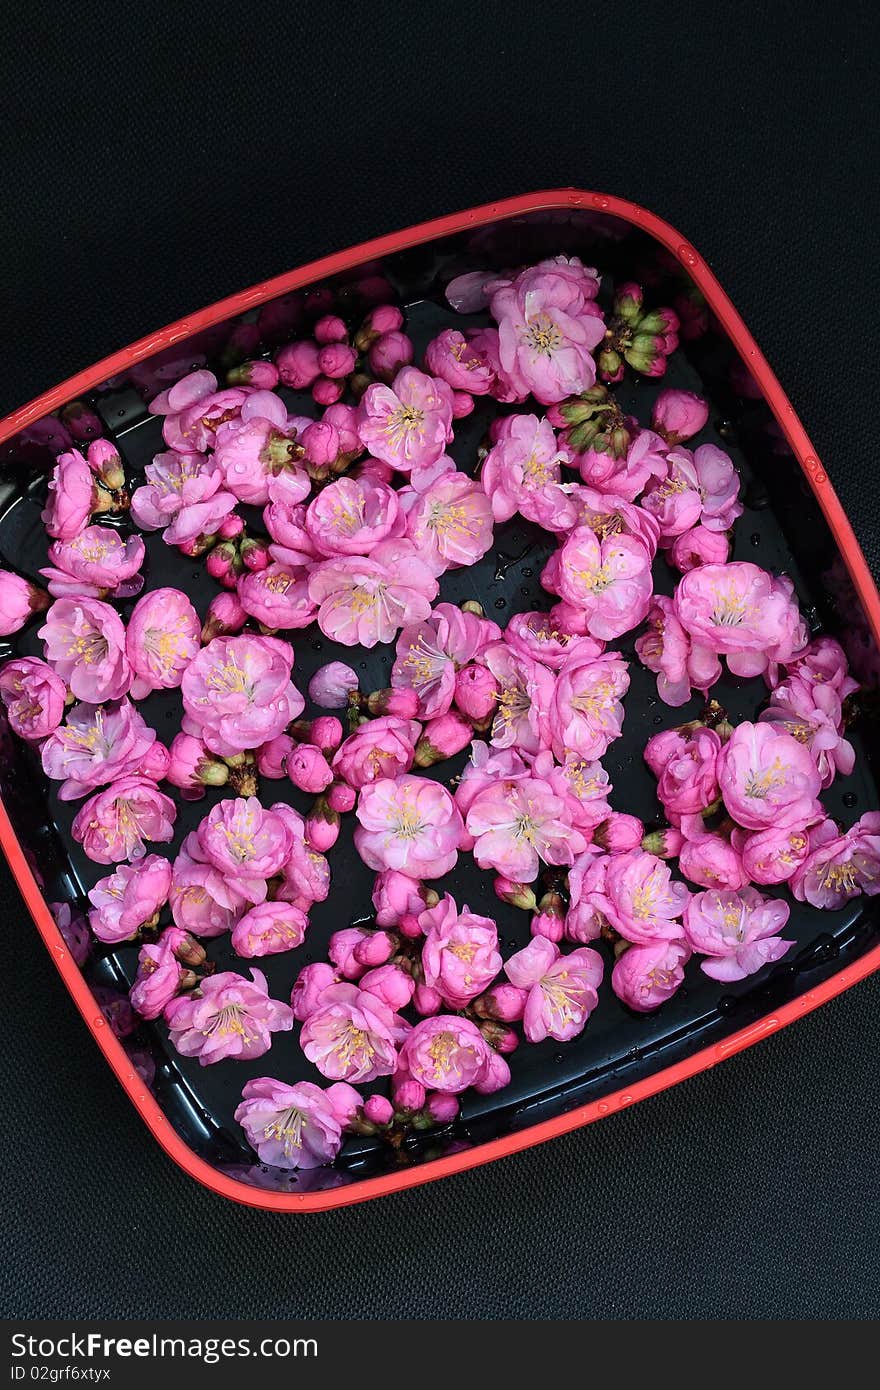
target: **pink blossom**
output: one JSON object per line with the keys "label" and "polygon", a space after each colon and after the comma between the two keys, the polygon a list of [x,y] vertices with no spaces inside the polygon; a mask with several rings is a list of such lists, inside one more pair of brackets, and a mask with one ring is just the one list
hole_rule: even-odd
{"label": "pink blossom", "polygon": [[614,966],[611,979],[612,990],[628,1007],[639,1012],[651,1011],[667,1001],[683,983],[684,967],[691,955],[690,948],[683,939],[653,941],[643,945],[632,945],[619,957]]}
{"label": "pink blossom", "polygon": [[237,583],[238,596],[244,610],[267,628],[274,629],[296,630],[309,626],[315,617],[316,609],[309,595],[308,569],[298,566],[292,568],[280,563],[274,563],[261,570],[244,574]]}
{"label": "pink blossom", "polygon": [[786,578],[775,578],[751,563],[740,561],[721,565],[703,565],[684,575],[676,590],[674,604],[676,616],[695,644],[714,654],[725,654],[730,672],[741,677],[762,674],[770,662],[786,662],[804,647],[806,640],[806,628],[793,597],[793,585]]}
{"label": "pink blossom", "polygon": [[550,717],[551,740],[555,755],[562,763],[571,755],[591,761],[603,756],[610,744],[621,735],[624,715],[622,700],[629,687],[628,665],[618,653],[611,653],[594,659],[574,660],[562,669],[556,681]]}
{"label": "pink blossom", "polygon": [[717,763],[722,744],[719,735],[712,730],[701,726],[691,730],[670,729],[653,736],[644,749],[645,760],[658,780],[657,794],[672,825],[678,825],[682,815],[692,815],[702,812],[719,796],[717,777]]}
{"label": "pink blossom", "polygon": [[143,858],[145,851],[145,841],[167,842],[172,838],[176,809],[173,801],[158,790],[154,783],[142,777],[128,775],[115,781],[113,785],[93,795],[83,805],[72,823],[72,837],[81,844],[87,856],[95,862],[108,864]]}
{"label": "pink blossom", "polygon": [[263,902],[252,907],[240,917],[232,930],[231,943],[233,948],[240,956],[251,958],[280,953],[294,949],[303,943],[309,919],[301,909],[292,904],[284,902]]}
{"label": "pink blossom", "polygon": [[838,693],[828,684],[809,680],[793,674],[773,691],[770,705],[759,715],[759,722],[768,722],[779,730],[790,734],[811,751],[820,774],[822,787],[827,788],[838,774],[849,775],[855,764],[855,749],[844,736],[844,723],[842,707]]}
{"label": "pink blossom", "polygon": [[528,519],[555,531],[574,524],[565,509],[565,495],[561,489],[561,464],[568,461],[568,454],[561,449],[549,421],[530,415],[513,414],[502,418],[495,426],[493,446],[485,459],[481,474],[482,487],[491,504],[496,522],[506,521],[518,512]]}
{"label": "pink blossom", "polygon": [[489,307],[499,326],[499,355],[503,378],[520,395],[532,394],[544,404],[550,404],[587,389],[595,382],[595,364],[591,354],[604,337],[605,325],[594,299],[599,283],[595,278],[574,276],[554,265],[543,268],[539,265],[523,271],[511,282],[501,283],[492,293]]}
{"label": "pink blossom", "polygon": [[820,775],[809,750],[789,734],[779,732],[773,725],[744,723],[737,726],[718,758],[718,780],[726,808],[735,821],[747,829],[759,830],[775,825],[778,829],[805,825],[815,815],[817,795],[821,785]]}
{"label": "pink blossom", "polygon": [[551,731],[550,713],[555,687],[553,674],[538,662],[512,652],[504,641],[491,644],[483,650],[480,660],[491,672],[496,682],[497,707],[491,730],[490,740],[494,747],[505,748],[514,746],[528,752],[535,752],[550,743]]}
{"label": "pink blossom", "polygon": [[568,664],[597,657],[603,654],[605,644],[596,638],[567,630],[561,622],[557,622],[547,613],[536,611],[513,614],[505,630],[504,639],[513,652],[540,662],[556,673]]}
{"label": "pink blossom", "polygon": [[425,351],[425,363],[428,371],[435,377],[440,377],[455,391],[463,391],[475,396],[489,393],[494,383],[495,373],[491,364],[466,335],[458,330],[450,328],[442,331],[429,343]]}
{"label": "pink blossom", "polygon": [[777,936],[788,920],[790,909],[786,902],[764,898],[753,887],[744,887],[738,893],[713,889],[693,895],[685,911],[684,926],[688,941],[694,950],[710,958],[701,962],[701,970],[712,978],[726,982],[741,980],[784,955],[795,942],[782,940]]}
{"label": "pink blossom", "polygon": [[562,955],[558,946],[543,936],[534,936],[527,946],[510,956],[505,964],[505,973],[515,986],[528,991],[523,1018],[524,1033],[530,1042],[541,1042],[548,1036],[560,1041],[568,1041],[580,1034],[598,1001],[597,990],[603,975],[602,958],[587,946]]}
{"label": "pink blossom", "polygon": [[358,645],[373,647],[379,642],[391,642],[400,628],[426,620],[439,590],[436,579],[408,540],[391,540],[380,543],[369,558],[355,557],[330,558],[315,566],[309,580],[309,597],[318,607],[317,622],[325,636],[348,646]]}
{"label": "pink blossom", "polygon": [[684,884],[672,881],[669,867],[664,861],[645,851],[633,850],[626,854],[612,856],[607,864],[602,906],[608,921],[629,941],[642,945],[660,939],[671,940],[681,935],[680,918],[691,895]]}
{"label": "pink blossom", "polygon": [[652,415],[652,428],[662,435],[671,448],[685,441],[700,432],[708,421],[709,410],[707,402],[700,396],[684,390],[668,389],[660,393],[654,404]]}
{"label": "pink blossom", "polygon": [[481,868],[491,868],[508,878],[528,883],[537,877],[541,864],[571,864],[575,856],[587,846],[584,836],[570,824],[565,803],[543,779],[527,776],[515,781],[496,781],[477,793],[467,810],[466,829],[474,839],[473,854]]}
{"label": "pink blossom", "polygon": [[797,899],[826,910],[838,909],[862,891],[872,897],[880,891],[880,813],[866,813],[847,833],[839,833],[834,822],[825,819],[809,831],[809,851],[790,879],[791,891]]}
{"label": "pink blossom", "polygon": [[425,983],[438,991],[444,1004],[455,1009],[463,1009],[489,986],[501,969],[502,960],[498,947],[497,925],[491,919],[472,913],[466,905],[460,913],[452,896],[446,893],[436,906],[422,911],[419,917],[419,925],[425,936],[421,957]]}
{"label": "pink blossom", "polygon": [[340,978],[333,966],[325,962],[316,962],[303,967],[294,983],[291,995],[291,1003],[294,1015],[297,1020],[303,1022],[317,1009],[324,992],[330,986],[340,982]]}
{"label": "pink blossom", "polygon": [[201,624],[193,605],[179,589],[166,587],[152,590],[139,599],[131,614],[126,635],[126,653],[134,675],[132,691],[135,698],[141,698],[152,690],[176,688],[180,685],[186,668],[200,650]]}
{"label": "pink blossom", "polygon": [[294,1022],[292,1011],[288,1005],[269,997],[266,978],[260,970],[252,969],[252,982],[231,971],[202,978],[195,993],[176,997],[165,1009],[165,1018],[172,1043],[183,1056],[198,1056],[201,1066],[229,1058],[252,1060],[269,1051],[272,1031],[290,1031]]}
{"label": "pink blossom", "polygon": [[413,763],[416,743],[421,731],[418,721],[402,719],[392,716],[384,716],[363,722],[341,745],[332,760],[333,771],[355,789],[384,778],[392,778],[409,771]]}
{"label": "pink blossom", "polygon": [[138,593],[143,586],[143,579],[139,572],[145,556],[144,542],[139,536],[131,535],[125,539],[114,529],[91,524],[71,540],[55,541],[47,553],[51,565],[39,572],[48,579],[49,592],[56,597],[73,596],[97,598],[105,597],[126,598]]}
{"label": "pink blossom", "polygon": [[[183,848],[173,864],[169,901],[174,922],[179,928],[187,930],[200,937],[211,938],[221,935],[233,927],[245,905],[244,899],[213,865],[194,860]],[[190,836],[185,843],[191,842],[196,837]]]}
{"label": "pink blossom", "polygon": [[[738,829],[733,832],[732,843],[737,847],[742,859],[744,882],[752,881],[759,884],[773,884],[787,882],[802,865],[810,851],[810,833],[801,827],[785,828],[770,826],[765,830],[748,833]],[[741,884],[705,884],[711,886],[741,887]]]}
{"label": "pink blossom", "polygon": [[399,370],[390,386],[376,383],[367,388],[358,408],[357,427],[360,441],[371,454],[403,472],[418,471],[436,462],[444,452],[446,444],[452,439],[452,392],[446,382],[426,375],[410,365]]}
{"label": "pink blossom", "polygon": [[20,737],[30,742],[35,742],[51,734],[63,718],[67,691],[64,681],[41,659],[33,657],[21,657],[6,662],[0,670],[0,693],[11,728]]}
{"label": "pink blossom", "polygon": [[355,833],[355,846],[367,866],[375,870],[397,869],[419,879],[440,877],[454,868],[462,825],[461,815],[447,790],[437,783],[410,775],[403,775],[393,779],[382,779],[361,788],[356,814],[360,824]]}
{"label": "pink blossom", "polygon": [[323,708],[346,708],[349,694],[358,690],[359,681],[356,672],[349,666],[342,662],[334,661],[321,666],[311,678],[308,687],[308,694],[311,702]]}
{"label": "pink blossom", "polygon": [[262,807],[256,796],[221,800],[198,826],[197,838],[203,857],[225,876],[234,880],[236,890],[253,903],[263,902],[266,895],[266,881],[280,871],[287,859],[290,847],[289,831],[281,818]]}
{"label": "pink blossom", "polygon": [[679,620],[673,600],[661,595],[654,595],[648,615],[649,629],[635,641],[635,649],[640,661],[650,670],[656,673],[658,694],[665,703],[678,708],[690,699],[692,685],[704,693],[720,678],[721,667],[716,655],[706,647],[695,646]]}
{"label": "pink blossom", "polygon": [[159,1017],[178,992],[185,973],[175,954],[175,944],[182,934],[172,928],[165,930],[155,944],[147,944],[140,948],[135,981],[130,991],[131,1006],[145,1019],[154,1019]]}
{"label": "pink blossom", "polygon": [[283,731],[302,711],[305,701],[290,680],[293,653],[288,644],[273,638],[242,635],[235,637],[218,637],[209,642],[186,668],[181,685],[185,715],[183,731],[201,737],[211,751],[225,757],[259,746]]}
{"label": "pink blossom", "polygon": [[[223,485],[236,499],[249,505],[265,505],[269,500],[269,482],[281,472],[288,473],[300,500],[308,495],[310,485],[307,472],[297,463],[302,454],[302,447],[295,438],[296,432],[288,430],[287,413],[280,399],[262,391],[260,403],[253,406],[259,413],[224,423],[217,429],[214,459],[223,476]],[[267,418],[270,411],[274,418]]]}
{"label": "pink blossom", "polygon": [[673,448],[667,456],[667,475],[647,490],[642,500],[643,507],[656,517],[661,529],[661,541],[670,542],[699,523],[708,531],[727,531],[742,512],[742,505],[739,501],[739,476],[729,456],[712,444],[705,444],[693,452],[682,447]]}
{"label": "pink blossom", "polygon": [[50,481],[46,506],[41,515],[47,533],[56,540],[67,541],[74,539],[88,524],[91,515],[98,503],[96,479],[86,460],[78,450],[74,449],[59,455]]}
{"label": "pink blossom", "polygon": [[38,634],[44,641],[46,659],[78,699],[94,704],[121,698],[128,691],[131,680],[131,669],[126,653],[125,628],[119,616],[108,604],[92,599],[63,598],[55,601],[47,612],[46,621]]}
{"label": "pink blossom", "polygon": [[544,778],[556,794],[562,797],[566,805],[566,814],[572,825],[591,837],[593,831],[612,814],[607,798],[612,789],[607,772],[598,761],[589,761],[572,752],[566,752],[564,762],[556,766],[550,750],[544,750],[534,759],[533,774]]}
{"label": "pink blossom", "polygon": [[423,719],[433,718],[449,709],[455,689],[457,670],[473,660],[491,643],[500,640],[501,632],[496,624],[461,610],[452,604],[442,602],[437,604],[425,621],[404,628],[397,641],[396,657],[391,676],[393,685],[398,689],[414,691],[418,697],[418,716]]}
{"label": "pink blossom", "polygon": [[594,637],[611,640],[636,627],[647,615],[652,597],[651,558],[644,545],[633,536],[617,535],[601,541],[587,525],[575,529],[565,542],[559,556],[558,589],[564,600],[583,609],[586,616],[586,630]]}
{"label": "pink blossom", "polygon": [[173,520],[164,533],[165,544],[177,546],[185,554],[201,554],[215,535],[219,533],[234,509],[234,500],[230,493],[218,492],[207,501],[194,504],[178,511]]}
{"label": "pink blossom", "polygon": [[131,500],[131,514],[138,526],[145,530],[155,530],[167,527],[179,516],[218,497],[223,498],[227,513],[232,510],[236,499],[230,494],[222,491],[223,474],[215,460],[200,453],[181,453],[173,451],[157,454],[144,470],[148,482],[133,493]]}
{"label": "pink blossom", "polygon": [[[581,484],[571,484],[563,486],[567,503],[564,529],[568,530],[577,527],[589,527],[601,542],[619,535],[630,537],[641,542],[652,560],[656,553],[660,535],[658,522],[649,512],[619,495],[603,492]],[[554,580],[554,592],[558,590],[560,550],[545,565],[545,574]]]}
{"label": "pink blossom", "polygon": [[842,702],[858,688],[858,682],[851,677],[846,656],[840,644],[831,637],[821,636],[814,639],[792,659],[786,662],[788,676],[813,684],[831,687]]}
{"label": "pink blossom", "polygon": [[368,477],[357,478],[343,477],[321,490],[310,503],[305,514],[305,526],[317,553],[324,556],[343,555],[369,555],[379,542],[402,535],[406,526],[396,491],[386,484]]}
{"label": "pink blossom", "polygon": [[446,1094],[458,1094],[472,1086],[479,1094],[486,1094],[503,1088],[510,1080],[509,1068],[502,1057],[491,1049],[479,1030],[470,1020],[454,1015],[438,1015],[423,1020],[415,1025],[400,1050],[400,1080],[411,1079],[428,1089]]}
{"label": "pink blossom", "polygon": [[270,807],[271,812],[283,821],[287,829],[290,845],[288,856],[283,866],[283,882],[276,894],[278,898],[293,902],[307,910],[311,903],[325,900],[329,892],[330,882],[329,866],[325,857],[314,845],[309,836],[307,825],[302,816],[286,803],[278,802]]}
{"label": "pink blossom", "polygon": [[621,456],[611,448],[602,450],[594,445],[576,458],[581,478],[589,486],[613,497],[633,502],[652,481],[664,477],[667,471],[666,447],[662,439],[651,430],[640,430]]}
{"label": "pink blossom", "polygon": [[312,1082],[302,1081],[292,1086],[269,1077],[262,1077],[247,1082],[234,1116],[263,1164],[284,1169],[312,1170],[333,1163],[342,1145],[342,1126],[326,1092]]}
{"label": "pink blossom", "polygon": [[305,1019],[300,1036],[300,1044],[306,1057],[326,1078],[351,1082],[365,1082],[393,1073],[397,1064],[397,1049],[409,1032],[409,1025],[375,995],[348,982],[327,987],[322,993],[317,1008]]}
{"label": "pink blossom", "polygon": [[604,912],[605,877],[610,859],[608,855],[591,846],[583,853],[577,856],[568,872],[569,898],[569,907],[564,920],[564,935],[566,939],[583,944],[598,939],[607,923]]}
{"label": "pink blossom", "polygon": [[97,938],[103,942],[114,943],[130,939],[145,925],[152,922],[167,900],[171,881],[172,868],[168,860],[156,855],[148,855],[133,866],[122,864],[118,865],[112,874],[100,880],[87,894],[93,906],[89,915],[91,928]]}
{"label": "pink blossom", "polygon": [[666,552],[666,557],[670,564],[681,572],[686,573],[701,565],[721,565],[727,562],[730,549],[730,542],[726,533],[709,530],[702,524],[697,524],[676,537]]}
{"label": "pink blossom", "polygon": [[719,888],[738,890],[748,883],[749,875],[744,865],[742,856],[736,846],[719,834],[702,831],[695,833],[690,828],[679,852],[679,869],[682,875],[691,882],[707,888]]}
{"label": "pink blossom", "polygon": [[436,575],[443,573],[446,569],[474,565],[491,547],[493,539],[493,513],[489,500],[480,484],[457,472],[442,474],[421,494],[415,493],[409,500],[406,521],[407,535]]}
{"label": "pink blossom", "polygon": [[317,557],[312,539],[305,525],[306,508],[302,503],[291,498],[288,476],[283,474],[271,480],[269,487],[271,501],[263,510],[263,519],[267,530],[274,543],[270,547],[271,558],[292,568],[297,566],[311,563]]}
{"label": "pink blossom", "polygon": [[80,912],[74,911],[69,903],[50,903],[49,908],[64,942],[77,965],[84,966],[90,955],[93,943],[89,931],[87,920]]}
{"label": "pink blossom", "polygon": [[0,569],[0,636],[9,636],[19,631],[29,620],[35,611],[44,609],[48,604],[45,593],[30,581],[9,571]]}
{"label": "pink blossom", "polygon": [[48,776],[64,783],[59,792],[60,800],[73,800],[123,776],[143,773],[144,760],[156,739],[155,731],[147,725],[140,714],[128,699],[101,707],[79,703],[70,708],[65,724],[54,731],[42,746],[41,755],[44,770]]}

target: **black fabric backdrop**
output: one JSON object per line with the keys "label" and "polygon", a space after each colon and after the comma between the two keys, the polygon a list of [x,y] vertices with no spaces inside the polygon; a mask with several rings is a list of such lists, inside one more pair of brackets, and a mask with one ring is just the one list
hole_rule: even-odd
{"label": "black fabric backdrop", "polygon": [[[866,4],[556,4],[323,5],[318,9],[238,3],[136,7],[99,3],[7,6],[0,22],[2,76],[0,270],[4,345],[0,414],[127,341],[213,299],[335,248],[456,208],[545,185],[570,184],[628,195],[671,220],[711,263],[768,354],[825,461],[875,569],[880,569],[876,430],[877,292],[876,78]],[[4,867],[0,872],[2,1179],[0,1183],[0,1311],[10,1316],[625,1317],[870,1317],[878,1313],[880,1090],[875,1057],[880,981],[875,978],[748,1054],[631,1111],[521,1156],[396,1198],[322,1217],[273,1216],[235,1207],[199,1188],[161,1154],[111,1077],[62,987]]]}

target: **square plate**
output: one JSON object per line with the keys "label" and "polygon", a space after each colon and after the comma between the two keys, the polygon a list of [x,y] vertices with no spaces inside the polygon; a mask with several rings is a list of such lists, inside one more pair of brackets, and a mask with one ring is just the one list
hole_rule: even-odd
{"label": "square plate", "polygon": [[[866,680],[875,666],[880,598],[845,515],[790,403],[730,302],[697,252],[664,222],[633,204],[602,194],[558,189],[477,208],[353,248],[227,299],[113,355],[0,422],[0,553],[23,573],[36,576],[47,544],[39,519],[59,407],[83,398],[98,412],[134,478],[161,445],[161,421],[148,414],[144,401],[195,366],[227,363],[235,343],[260,336],[247,355],[276,346],[319,292],[321,306],[345,306],[357,277],[381,271],[397,289],[418,349],[441,328],[461,322],[445,305],[441,287],[460,271],[514,265],[552,254],[579,254],[612,281],[618,268],[643,276],[655,295],[703,296],[710,330],[675,353],[663,384],[699,390],[711,401],[710,424],[699,439],[721,443],[741,469],[746,510],[737,527],[735,556],[791,575],[813,631],[829,631],[846,643],[855,674]],[[467,1098],[458,1124],[393,1153],[373,1141],[349,1140],[334,1168],[292,1175],[257,1164],[232,1116],[244,1080],[267,1071],[266,1061],[204,1069],[170,1049],[164,1027],[146,1024],[121,1042],[106,1020],[134,977],[136,946],[94,952],[81,973],[55,924],[47,903],[85,905],[85,892],[104,870],[84,857],[68,833],[75,806],[60,802],[31,749],[0,735],[0,840],[39,930],[98,1044],[155,1137],[190,1175],[231,1199],[273,1210],[318,1210],[367,1199],[483,1163],[592,1121],[688,1077],[760,1040],[880,966],[880,902],[863,898],[832,914],[795,903],[787,933],[797,944],[781,962],[734,986],[711,982],[692,962],[683,989],[655,1014],[635,1017],[603,985],[599,1007],[580,1039],[522,1048],[512,1057],[512,1085],[496,1096]],[[547,602],[537,582],[550,538],[520,520],[496,528],[495,546],[478,566],[444,575],[440,597],[456,602],[475,596],[498,621]],[[700,699],[674,713],[657,701],[653,677],[633,660],[624,734],[604,758],[615,787],[615,805],[650,821],[658,815],[653,783],[640,752],[651,733],[696,714]],[[285,999],[300,965],[319,955],[329,933],[369,913],[371,876],[353,851],[349,826],[330,855],[335,881],[328,901],[313,908],[309,939],[294,955],[262,958],[272,996]],[[868,694],[851,735],[858,751],[856,770],[823,795],[830,813],[848,822],[880,805],[876,727]],[[202,566],[184,560],[157,535],[147,536],[149,583],[183,586],[202,613],[216,588]],[[449,876],[473,909],[495,917],[507,948],[526,944],[526,916],[497,902],[488,876],[470,865]],[[298,685],[326,660],[353,654],[311,634],[292,634]],[[754,714],[761,682],[724,678],[711,693],[740,718]],[[312,1074],[291,1034],[277,1034],[270,1069],[289,1078]],[[147,718],[169,739],[177,729],[179,694],[154,694],[143,706]],[[471,462],[487,421],[484,405],[457,427],[452,453]],[[644,415],[661,384],[628,380],[615,390],[624,408]],[[366,689],[387,684],[390,649],[358,652]],[[181,802],[173,849],[213,803]],[[237,961],[226,941],[213,940],[208,952],[222,970]],[[39,653],[34,623],[15,645],[20,652]],[[308,800],[274,782],[271,792],[304,809]],[[460,762],[441,765],[444,780],[460,770]],[[615,645],[631,656],[631,639]]]}

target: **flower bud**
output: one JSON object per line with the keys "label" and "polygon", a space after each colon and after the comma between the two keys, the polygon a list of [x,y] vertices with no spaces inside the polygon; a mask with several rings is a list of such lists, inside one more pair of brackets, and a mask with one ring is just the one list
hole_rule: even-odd
{"label": "flower bud", "polygon": [[498,875],[494,881],[494,888],[497,896],[503,901],[529,912],[534,912],[537,907],[537,900],[531,885],[512,881],[505,877]]}
{"label": "flower bud", "polygon": [[474,411],[474,398],[470,393],[459,390],[453,390],[453,396],[452,415],[454,419],[464,419]]}
{"label": "flower bud", "polygon": [[318,344],[322,346],[334,343],[346,343],[348,336],[348,331],[344,320],[337,315],[329,314],[318,319],[313,328],[314,337]]}
{"label": "flower bud", "polygon": [[275,780],[284,778],[287,774],[287,761],[295,746],[294,741],[288,734],[282,733],[260,746],[255,753],[258,770],[260,775]]}
{"label": "flower bud", "polygon": [[396,925],[399,934],[407,939],[416,940],[422,936],[422,931],[417,914],[409,912],[401,915]]}
{"label": "flower bud", "polygon": [[329,406],[323,415],[323,423],[332,424],[339,434],[340,453],[352,459],[364,452],[357,430],[357,415],[356,408],[348,404],[338,402]]}
{"label": "flower bud", "polygon": [[491,671],[486,667],[472,662],[462,667],[456,674],[455,683],[454,702],[464,715],[471,719],[481,721],[489,717],[497,703],[497,682]]}
{"label": "flower bud", "polygon": [[637,818],[626,813],[612,812],[609,817],[594,830],[593,841],[612,854],[624,853],[640,847],[645,831],[643,823]]}
{"label": "flower bud", "polygon": [[103,427],[100,419],[91,408],[87,406],[85,402],[79,400],[69,403],[60,413],[60,419],[67,428],[75,441],[83,442],[95,439],[101,436]]}
{"label": "flower bud", "polygon": [[675,389],[667,389],[658,396],[652,412],[652,428],[663,437],[671,447],[691,438],[706,426],[709,413],[708,404],[703,398],[691,392]]}
{"label": "flower bud", "polygon": [[432,1092],[427,1098],[427,1112],[429,1117],[434,1124],[441,1125],[451,1124],[458,1116],[460,1109],[460,1103],[457,1096],[440,1092]]}
{"label": "flower bud", "polygon": [[330,964],[322,961],[304,966],[294,984],[291,995],[291,1005],[295,1018],[299,1021],[304,1021],[319,1007],[321,996],[326,988],[339,982],[339,976]]}
{"label": "flower bud", "polygon": [[308,685],[308,697],[314,704],[324,708],[345,708],[349,700],[349,695],[358,690],[358,677],[354,670],[343,662],[333,661],[322,666],[311,678]]}
{"label": "flower bud", "polygon": [[320,369],[323,375],[333,380],[340,380],[346,377],[354,370],[356,355],[353,349],[344,343],[330,343],[323,347],[319,352],[318,360]]}
{"label": "flower bud", "polygon": [[203,964],[207,957],[204,947],[188,932],[183,932],[183,939],[176,942],[173,953],[177,960],[188,966],[193,967]]}
{"label": "flower bud", "polygon": [[267,542],[261,539],[246,536],[240,543],[239,550],[241,560],[245,568],[252,572],[259,572],[267,569],[271,562],[271,558]]}
{"label": "flower bud", "polygon": [[311,394],[316,403],[322,406],[329,406],[338,401],[343,393],[344,385],[341,381],[324,376],[319,376],[313,384]]}
{"label": "flower bud", "polygon": [[538,913],[531,919],[530,930],[532,936],[542,936],[557,944],[563,936],[566,911],[564,901],[558,892],[548,892],[543,895],[538,905]]}
{"label": "flower bud", "polygon": [[436,989],[423,983],[418,983],[415,988],[412,1001],[414,1007],[419,1014],[426,1017],[439,1013],[444,1004],[442,998]]}
{"label": "flower bud", "polygon": [[228,386],[249,386],[258,390],[272,390],[279,382],[279,370],[275,364],[266,360],[259,359],[246,361],[230,369],[225,376]]}
{"label": "flower bud", "polygon": [[365,352],[379,336],[402,329],[404,321],[403,313],[396,306],[384,304],[376,306],[365,318],[355,337],[355,344],[359,351]]}
{"label": "flower bud", "polygon": [[366,696],[366,707],[371,715],[393,715],[406,719],[416,718],[419,702],[417,693],[410,688],[388,688],[372,692]]}
{"label": "flower bud", "polygon": [[324,796],[318,796],[305,821],[306,839],[311,848],[323,854],[334,845],[338,837],[341,823],[339,815],[331,809]]}
{"label": "flower bud", "polygon": [[394,1114],[394,1108],[390,1100],[384,1096],[375,1094],[370,1096],[365,1100],[363,1108],[364,1118],[373,1125],[384,1127],[392,1122]]}
{"label": "flower bud", "polygon": [[359,981],[359,987],[376,996],[395,1012],[408,1006],[412,998],[415,986],[412,977],[398,965],[390,961],[368,970]]}
{"label": "flower bud", "polygon": [[237,593],[230,591],[218,594],[211,600],[202,629],[201,640],[205,645],[218,636],[236,635],[241,630],[247,620],[247,615],[238,598]]}
{"label": "flower bud", "polygon": [[370,369],[377,378],[387,383],[392,381],[398,370],[412,363],[414,355],[413,343],[407,334],[397,330],[382,335],[375,340],[369,348],[368,361]]}
{"label": "flower bud", "polygon": [[728,560],[730,545],[727,533],[711,531],[698,524],[677,537],[666,552],[666,556],[670,563],[682,573],[687,573],[703,564],[725,564]]}
{"label": "flower bud", "polygon": [[327,793],[328,804],[332,810],[340,814],[347,813],[353,809],[357,798],[356,791],[346,783],[337,781],[332,784]]}
{"label": "flower bud", "polygon": [[425,1088],[421,1083],[410,1077],[405,1076],[401,1077],[399,1073],[392,1076],[391,1087],[395,1109],[399,1111],[410,1112],[421,1110],[425,1104],[426,1096]]}
{"label": "flower bud", "polygon": [[423,735],[416,745],[414,757],[415,766],[425,768],[454,755],[469,745],[473,736],[472,725],[462,715],[450,711],[427,722],[424,727]]}
{"label": "flower bud", "polygon": [[305,792],[317,793],[323,792],[333,780],[333,774],[321,749],[313,744],[303,743],[295,746],[288,756],[286,765],[287,775],[294,786]]}
{"label": "flower bud", "polygon": [[380,966],[390,959],[396,949],[396,942],[393,936],[382,930],[365,933],[353,949],[354,960],[365,967],[371,967]]}
{"label": "flower bud", "polygon": [[122,461],[116,446],[106,439],[94,439],[88,446],[87,457],[89,466],[96,475],[103,486],[110,492],[116,492],[125,487],[125,477]]}
{"label": "flower bud", "polygon": [[340,437],[336,428],[325,420],[312,422],[304,429],[301,440],[307,459],[318,466],[329,465],[335,461],[340,451]]}
{"label": "flower bud", "polygon": [[235,589],[238,576],[243,569],[237,546],[231,541],[222,541],[209,552],[206,558],[206,568],[211,577],[228,589]]}
{"label": "flower bud", "polygon": [[673,826],[645,833],[641,843],[641,849],[662,859],[674,858],[678,856],[684,842],[684,837],[681,831]]}
{"label": "flower bud", "polygon": [[492,986],[482,995],[473,1001],[472,1009],[480,1018],[505,1022],[517,1022],[522,1018],[529,991],[507,983],[501,983]]}
{"label": "flower bud", "polygon": [[310,387],[320,373],[318,358],[320,349],[314,342],[306,340],[292,343],[283,347],[276,353],[275,362],[282,383],[295,390],[301,390]]}
{"label": "flower bud", "polygon": [[498,1052],[504,1055],[512,1053],[519,1045],[519,1036],[513,1028],[499,1021],[491,1020],[481,1020],[478,1026],[486,1042]]}
{"label": "flower bud", "polygon": [[459,606],[462,612],[469,613],[481,618],[485,618],[485,610],[482,604],[473,598],[462,602]]}

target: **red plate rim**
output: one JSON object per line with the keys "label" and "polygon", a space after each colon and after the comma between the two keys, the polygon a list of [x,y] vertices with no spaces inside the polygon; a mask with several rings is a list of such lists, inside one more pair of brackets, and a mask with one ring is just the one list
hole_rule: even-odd
{"label": "red plate rim", "polygon": [[[880,642],[880,595],[846,514],[791,403],[748,329],[704,259],[669,223],[629,200],[599,192],[562,188],[523,194],[436,219],[346,249],[227,297],[108,356],[0,420],[0,444],[59,407],[147,357],[226,318],[369,260],[501,219],[539,210],[588,209],[616,216],[654,236],[684,267],[729,335],[763,393],[821,506],[869,619],[875,638]],[[134,1069],[120,1042],[114,1037],[55,923],[0,800],[0,843],[26,904],[56,966],[101,1051],[155,1139],[185,1172],[212,1191],[245,1205],[273,1211],[312,1212],[341,1207],[410,1188],[493,1161],[578,1128],[656,1094],[736,1054],[831,999],[880,968],[880,944],[808,992],[724,1040],[619,1091],[521,1131],[421,1165],[324,1191],[299,1194],[267,1191],[221,1173],[196,1154],[179,1136]]]}

